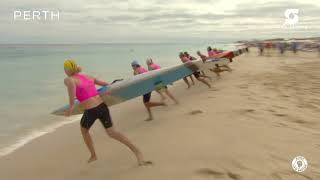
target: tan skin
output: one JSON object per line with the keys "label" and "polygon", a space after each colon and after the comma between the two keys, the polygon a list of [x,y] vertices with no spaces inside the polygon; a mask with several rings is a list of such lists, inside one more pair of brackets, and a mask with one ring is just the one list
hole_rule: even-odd
{"label": "tan skin", "polygon": [[[193,85],[195,85],[192,75],[188,76],[183,78],[184,81],[187,85],[187,89],[190,89],[191,86],[187,78],[188,77],[190,77],[191,80]],[[180,58],[182,62],[184,62],[183,59],[183,55],[184,57],[183,53],[180,53],[179,55],[179,59]]]}
{"label": "tan skin", "polygon": [[[210,88],[211,88],[211,86],[204,78],[200,78],[203,76],[201,74],[199,77],[195,77],[197,80],[205,84],[206,85]],[[183,63],[187,62],[183,59],[185,58],[183,54],[181,53],[180,52],[179,57]],[[188,89],[190,88],[190,85],[186,77],[183,78],[183,79],[188,86],[187,90]],[[191,79],[193,83],[194,86],[194,84],[193,79],[191,74],[189,77],[191,77]],[[207,77],[206,75],[205,77]]]}
{"label": "tan skin", "polygon": [[[163,93],[164,93],[177,104],[179,104],[178,100],[173,96],[167,88],[163,88],[157,91],[161,97],[161,98],[163,102],[166,98]],[[148,66],[150,66],[153,64],[151,63],[147,63]]]}
{"label": "tan skin", "polygon": [[[220,66],[218,64],[214,65],[217,67],[214,68],[209,70],[211,71],[215,73],[216,73],[217,76],[220,77],[220,73],[224,71],[232,71],[232,70],[228,65],[224,65]],[[202,60],[204,63],[208,58],[212,58],[211,57],[207,57],[204,55],[200,53],[202,52],[198,51],[197,54]],[[225,67],[227,69],[221,69],[221,67]],[[218,56],[213,56],[216,57],[220,57]]]}
{"label": "tan skin", "polygon": [[[109,137],[114,139],[120,142],[125,145],[133,152],[137,159],[138,163],[138,165],[147,165],[152,163],[150,161],[146,161],[145,162],[142,154],[138,148],[133,144],[130,141],[126,136],[114,129],[116,128],[113,127],[112,127],[104,129]],[[72,115],[74,105],[76,86],[80,81],[80,80],[73,76],[71,72],[65,69],[65,73],[69,76],[68,77],[64,79],[64,83],[66,86],[68,91],[70,108],[65,112],[65,115],[68,116]],[[88,158],[88,163],[92,162],[97,160],[97,156],[94,147],[92,139],[88,129],[81,127],[81,132],[86,145],[91,155],[89,159]],[[86,108],[84,109],[90,109],[96,107],[102,103],[104,103],[99,95],[92,97],[80,103]],[[90,76],[89,76],[88,77],[93,79],[96,85],[105,86],[109,84],[104,81]]]}
{"label": "tan skin", "polygon": [[[145,107],[146,107],[148,114],[149,117],[144,121],[152,121],[153,119],[153,115],[151,111],[152,106],[153,107],[160,106],[168,106],[163,102],[150,102],[152,101],[144,103]],[[132,67],[133,71],[134,76],[135,75],[140,74],[136,71],[137,69],[137,67]]]}

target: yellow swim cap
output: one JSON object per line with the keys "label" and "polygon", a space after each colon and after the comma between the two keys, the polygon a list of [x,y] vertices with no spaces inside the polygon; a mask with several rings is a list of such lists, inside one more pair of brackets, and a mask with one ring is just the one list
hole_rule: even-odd
{"label": "yellow swim cap", "polygon": [[76,71],[78,67],[75,61],[70,59],[68,59],[64,61],[64,69],[69,70],[71,70]]}

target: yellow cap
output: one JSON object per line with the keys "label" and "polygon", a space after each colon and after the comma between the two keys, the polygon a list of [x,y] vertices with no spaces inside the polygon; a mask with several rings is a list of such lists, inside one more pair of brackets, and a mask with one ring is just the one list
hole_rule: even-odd
{"label": "yellow cap", "polygon": [[75,61],[70,59],[68,59],[64,61],[64,69],[69,70],[73,70],[74,72],[77,68],[77,65]]}

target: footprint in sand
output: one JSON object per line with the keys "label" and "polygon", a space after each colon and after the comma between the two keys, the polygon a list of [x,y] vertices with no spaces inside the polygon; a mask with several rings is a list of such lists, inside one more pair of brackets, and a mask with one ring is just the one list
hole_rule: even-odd
{"label": "footprint in sand", "polygon": [[289,115],[286,114],[276,113],[272,115],[274,115],[280,117],[285,117]]}
{"label": "footprint in sand", "polygon": [[278,109],[288,109],[288,108],[280,106],[275,105],[271,106]]}
{"label": "footprint in sand", "polygon": [[200,176],[210,177],[214,177],[216,180],[216,178],[221,179],[225,179],[225,177],[228,177],[233,180],[240,180],[241,178],[241,176],[232,172],[221,172],[214,170],[213,170],[209,168],[202,168],[198,170],[197,169],[196,174],[202,175]]}
{"label": "footprint in sand", "polygon": [[204,176],[213,176],[217,178],[220,178],[224,176],[225,174],[226,173],[217,171],[207,168],[202,168],[198,170],[197,169],[196,174],[198,174]]}
{"label": "footprint in sand", "polygon": [[248,112],[252,113],[250,112],[255,112],[255,110],[253,109],[247,109],[244,111]]}
{"label": "footprint in sand", "polygon": [[270,177],[271,175],[272,179],[277,180],[283,180],[290,179],[290,177],[294,177],[299,176],[303,178],[303,179],[312,180],[314,179],[309,176],[302,174],[293,172],[289,172],[289,171],[287,172],[275,172],[270,174]]}
{"label": "footprint in sand", "polygon": [[294,120],[293,122],[300,124],[305,124],[309,122],[302,120],[301,120]]}
{"label": "footprint in sand", "polygon": [[201,110],[194,110],[188,113],[190,115],[194,115],[203,113],[203,111]]}
{"label": "footprint in sand", "polygon": [[239,111],[242,113],[254,113],[256,111],[253,109],[243,109]]}
{"label": "footprint in sand", "polygon": [[241,176],[237,174],[231,172],[227,172],[228,177],[229,177],[234,180],[240,180],[241,178]]}
{"label": "footprint in sand", "polygon": [[268,109],[267,111],[275,113],[273,112],[277,112],[276,111],[272,109]]}
{"label": "footprint in sand", "polygon": [[278,123],[274,126],[279,127],[288,127],[288,125],[284,123],[278,122],[280,123]]}

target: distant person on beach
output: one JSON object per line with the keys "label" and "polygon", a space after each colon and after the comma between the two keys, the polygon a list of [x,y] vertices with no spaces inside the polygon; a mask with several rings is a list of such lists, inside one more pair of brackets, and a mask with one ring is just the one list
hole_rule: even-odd
{"label": "distant person on beach", "polygon": [[218,50],[214,48],[213,50],[211,46],[208,46],[207,49],[208,57],[214,57],[218,54],[220,53],[217,51]]}
{"label": "distant person on beach", "polygon": [[298,45],[297,42],[292,42],[291,46],[292,50],[294,53],[295,55],[297,52]]}
{"label": "distant person on beach", "polygon": [[[209,87],[210,89],[211,87],[211,85],[203,78],[202,77],[202,76],[199,71],[194,72],[193,74],[197,80],[203,83]],[[185,53],[180,53],[179,56],[182,62],[185,63],[186,63],[193,61],[184,54]],[[190,85],[189,84],[186,78],[186,76],[184,79],[187,84],[188,84],[188,89]],[[192,79],[192,76],[191,77]]]}
{"label": "distant person on beach", "polygon": [[[220,66],[219,64],[215,64],[215,67],[213,68],[208,69],[213,72],[219,77],[220,77],[220,73],[226,71],[232,71],[232,70],[228,65],[224,65]],[[206,56],[199,51],[197,51],[197,55],[200,57],[203,62],[206,62],[209,57]],[[221,67],[225,67],[227,69],[221,69]]]}
{"label": "distant person on beach", "polygon": [[[153,116],[151,110],[152,107],[161,106],[165,106],[167,105],[163,102],[151,102],[151,93],[153,92],[150,92],[143,95],[143,102],[147,110],[149,117],[145,120],[148,121],[149,121],[153,120]],[[133,61],[131,64],[133,70],[133,74],[136,75],[141,74],[149,71],[147,70],[141,66],[140,65],[137,61]]]}
{"label": "distant person on beach", "polygon": [[192,56],[187,52],[184,52],[184,56],[190,60],[190,61],[195,60],[196,60],[196,58]]}
{"label": "distant person on beach", "polygon": [[[190,60],[190,61],[197,60],[196,58],[190,55],[189,54],[188,52],[184,52],[184,56]],[[199,73],[199,77],[206,78],[210,79],[211,81],[211,77],[207,76],[204,71],[199,71],[198,75]]]}
{"label": "distant person on beach", "polygon": [[[219,58],[220,57],[219,55],[221,54],[217,53],[215,55],[211,56],[206,56],[199,51],[197,51],[197,55],[202,59],[203,62],[205,58],[205,60],[206,60],[210,58],[217,58],[215,57]],[[226,64],[224,65],[215,65],[220,67],[224,67],[228,70],[226,71],[232,71],[232,69]],[[219,50],[220,53],[224,52],[222,51],[224,50]]]}
{"label": "distant person on beach", "polygon": [[99,119],[104,127],[107,134],[112,138],[127,146],[135,155],[137,159],[139,165],[146,165],[152,163],[149,161],[144,161],[143,155],[137,147],[133,144],[130,141],[126,136],[116,130],[113,126],[113,124],[108,107],[103,101],[100,96],[95,86],[95,85],[106,86],[109,84],[104,81],[88,75],[81,73],[81,68],[77,65],[75,61],[71,60],[66,60],[64,63],[64,70],[67,76],[64,80],[64,84],[66,85],[68,91],[69,99],[69,109],[65,112],[65,116],[70,116],[73,112],[75,97],[85,109],[82,117],[80,122],[81,128],[81,132],[84,140],[91,154],[91,156],[88,161],[88,163],[95,161],[97,157],[89,130],[96,120]]}
{"label": "distant person on beach", "polygon": [[284,54],[285,50],[285,44],[282,42],[280,42],[276,45],[278,45],[279,52],[282,56]]}
{"label": "distant person on beach", "polygon": [[262,42],[259,42],[258,45],[259,52],[260,56],[262,56],[264,52],[264,46]]}
{"label": "distant person on beach", "polygon": [[[188,76],[191,80],[193,85],[195,85],[192,75],[190,75],[183,78],[183,79],[187,85],[187,89],[189,89],[191,86],[187,78]],[[180,60],[184,63],[187,63],[191,61],[189,58],[185,57],[183,52],[180,52],[179,55]]]}
{"label": "distant person on beach", "polygon": [[[178,102],[174,96],[170,93],[167,86],[158,85],[161,87],[157,87],[156,90],[160,95],[162,99],[163,102],[166,99],[163,93],[164,93],[177,104],[178,104]],[[155,64],[151,58],[147,59],[146,61],[148,68],[149,71],[160,69],[161,69],[161,66],[157,64]]]}

